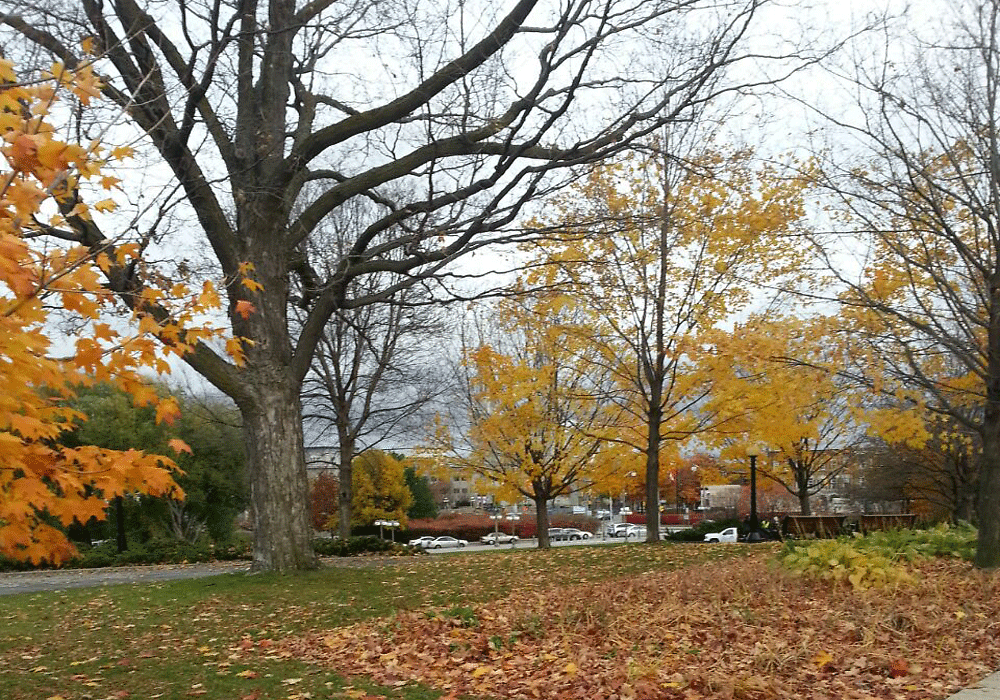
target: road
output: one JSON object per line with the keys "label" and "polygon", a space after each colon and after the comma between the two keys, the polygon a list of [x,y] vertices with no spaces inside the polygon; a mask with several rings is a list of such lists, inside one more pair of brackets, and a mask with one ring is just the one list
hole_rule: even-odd
{"label": "road", "polygon": [[[0,596],[24,593],[52,592],[70,589],[125,584],[147,583],[194,578],[201,578],[230,573],[247,573],[250,569],[250,561],[233,561],[192,564],[115,567],[92,569],[51,570],[19,572],[0,572]],[[459,552],[482,551],[494,549],[529,549],[537,547],[536,539],[518,540],[514,547],[508,544],[496,546],[474,542],[464,548],[429,550],[428,554],[441,555]],[[388,557],[384,558],[334,558],[324,559],[328,564],[336,566],[377,565],[381,563],[397,563],[408,560],[404,557]],[[608,544],[625,542],[622,538],[603,538],[598,537],[589,540],[552,542],[553,547]]]}

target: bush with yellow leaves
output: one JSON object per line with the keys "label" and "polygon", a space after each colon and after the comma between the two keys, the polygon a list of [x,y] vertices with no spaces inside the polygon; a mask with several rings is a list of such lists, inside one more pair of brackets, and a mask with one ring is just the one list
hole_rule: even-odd
{"label": "bush with yellow leaves", "polygon": [[806,543],[789,542],[780,555],[780,561],[783,567],[799,575],[842,583],[848,583],[856,590],[911,584],[915,579],[903,566],[883,554],[870,551],[860,551],[847,540],[823,540]]}

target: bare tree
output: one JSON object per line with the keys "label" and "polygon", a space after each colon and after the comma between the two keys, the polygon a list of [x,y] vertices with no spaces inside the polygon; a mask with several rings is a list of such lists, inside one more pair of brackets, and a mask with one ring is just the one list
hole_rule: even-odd
{"label": "bare tree", "polygon": [[931,438],[919,447],[905,444],[891,445],[883,444],[878,452],[878,462],[864,474],[864,489],[877,494],[887,494],[891,499],[924,502],[937,515],[946,515],[952,523],[977,522],[976,508],[978,436],[958,428],[944,417],[940,417],[931,428]]}
{"label": "bare tree", "polygon": [[[573,167],[605,158],[722,92],[746,88],[747,80],[718,83],[713,78],[749,55],[742,44],[764,0],[615,0],[426,2],[402,0],[115,0],[41,0],[31,3],[1,0],[2,41],[11,52],[29,49],[74,68],[93,59],[105,98],[125,111],[150,183],[160,177],[166,185],[132,194],[137,213],[132,231],[74,216],[76,192],[64,198],[67,226],[47,232],[104,252],[126,242],[138,242],[141,253],[107,269],[108,284],[133,310],[167,327],[172,311],[141,294],[150,280],[183,276],[193,267],[176,259],[178,247],[195,245],[225,284],[227,320],[234,338],[245,339],[241,365],[210,344],[182,335],[163,342],[191,341],[187,363],[236,402],[242,414],[250,468],[255,568],[281,570],[315,566],[309,523],[300,390],[332,315],[390,299],[407,287],[442,276],[459,256],[499,240],[528,203],[565,181]],[[360,197],[377,204],[329,275],[321,276],[303,243],[341,206]],[[298,279],[302,324],[288,322],[293,277]],[[385,286],[354,285],[357,279],[388,272],[400,275]],[[644,57],[654,54],[672,57],[668,69],[646,70]],[[405,183],[406,196],[392,195],[391,184]],[[256,284],[241,284],[249,272]]]}
{"label": "bare tree", "polygon": [[[866,60],[858,60],[849,88],[862,99],[859,120],[829,117],[856,144],[867,150],[858,158],[825,163],[823,183],[836,203],[835,233],[814,236],[819,252],[835,275],[858,348],[858,366],[850,371],[881,392],[907,394],[913,405],[923,405],[948,416],[980,438],[978,502],[979,532],[976,562],[979,567],[1000,567],[1000,130],[996,121],[1000,84],[1000,4],[990,1],[947,3],[949,19],[929,36],[892,36]],[[839,148],[839,155],[859,152],[852,147]],[[848,253],[863,251],[850,260]]]}
{"label": "bare tree", "polygon": [[[335,437],[339,455],[339,531],[342,538],[351,535],[352,463],[358,453],[390,441],[398,448],[411,435],[421,434],[430,417],[424,410],[441,391],[440,350],[447,328],[441,308],[430,305],[430,294],[424,285],[402,288],[389,302],[339,310],[333,314],[321,334],[310,371],[303,382],[303,417],[314,441]],[[349,215],[354,207],[349,203],[309,244],[317,267],[338,265],[350,248],[359,217]],[[350,285],[351,296],[360,296],[400,282],[400,275],[388,272],[355,279]],[[336,273],[331,269],[322,269],[324,278]]]}

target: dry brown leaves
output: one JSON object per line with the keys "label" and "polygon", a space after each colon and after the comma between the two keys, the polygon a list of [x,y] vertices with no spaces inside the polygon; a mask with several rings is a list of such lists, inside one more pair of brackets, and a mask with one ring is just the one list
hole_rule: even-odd
{"label": "dry brown leaves", "polygon": [[887,698],[942,698],[1000,666],[1000,576],[980,573],[957,561],[931,561],[917,565],[918,583],[908,588],[860,591],[805,581],[780,572],[761,555],[749,560],[708,564],[684,570],[649,573],[638,579],[572,586],[521,594],[487,605],[445,610],[411,612],[279,643],[280,654],[323,665],[349,676],[364,676],[389,686],[418,682],[458,695],[510,698],[599,698],[603,700],[640,700],[714,698],[731,700]]}

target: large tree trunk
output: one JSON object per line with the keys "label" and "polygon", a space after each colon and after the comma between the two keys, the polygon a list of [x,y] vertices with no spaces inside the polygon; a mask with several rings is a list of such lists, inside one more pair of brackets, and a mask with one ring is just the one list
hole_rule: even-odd
{"label": "large tree trunk", "polygon": [[241,405],[251,484],[251,514],[254,527],[254,570],[279,571],[315,568],[316,559],[312,545],[312,532],[309,517],[308,485],[303,444],[302,422],[298,383],[281,377],[282,372],[272,372],[272,382],[259,375],[253,388],[254,400],[248,405]]}
{"label": "large tree trunk", "polygon": [[998,388],[989,386],[984,421],[981,461],[979,471],[979,485],[977,501],[978,536],[975,565],[981,568],[1000,568],[1000,402],[989,398]]}
{"label": "large tree trunk", "polygon": [[977,514],[978,518],[978,535],[975,565],[980,568],[994,569],[1000,566],[1000,301],[997,282],[993,281],[991,290],[990,319],[986,342],[987,346],[988,374],[982,428],[982,449],[978,474]]}

